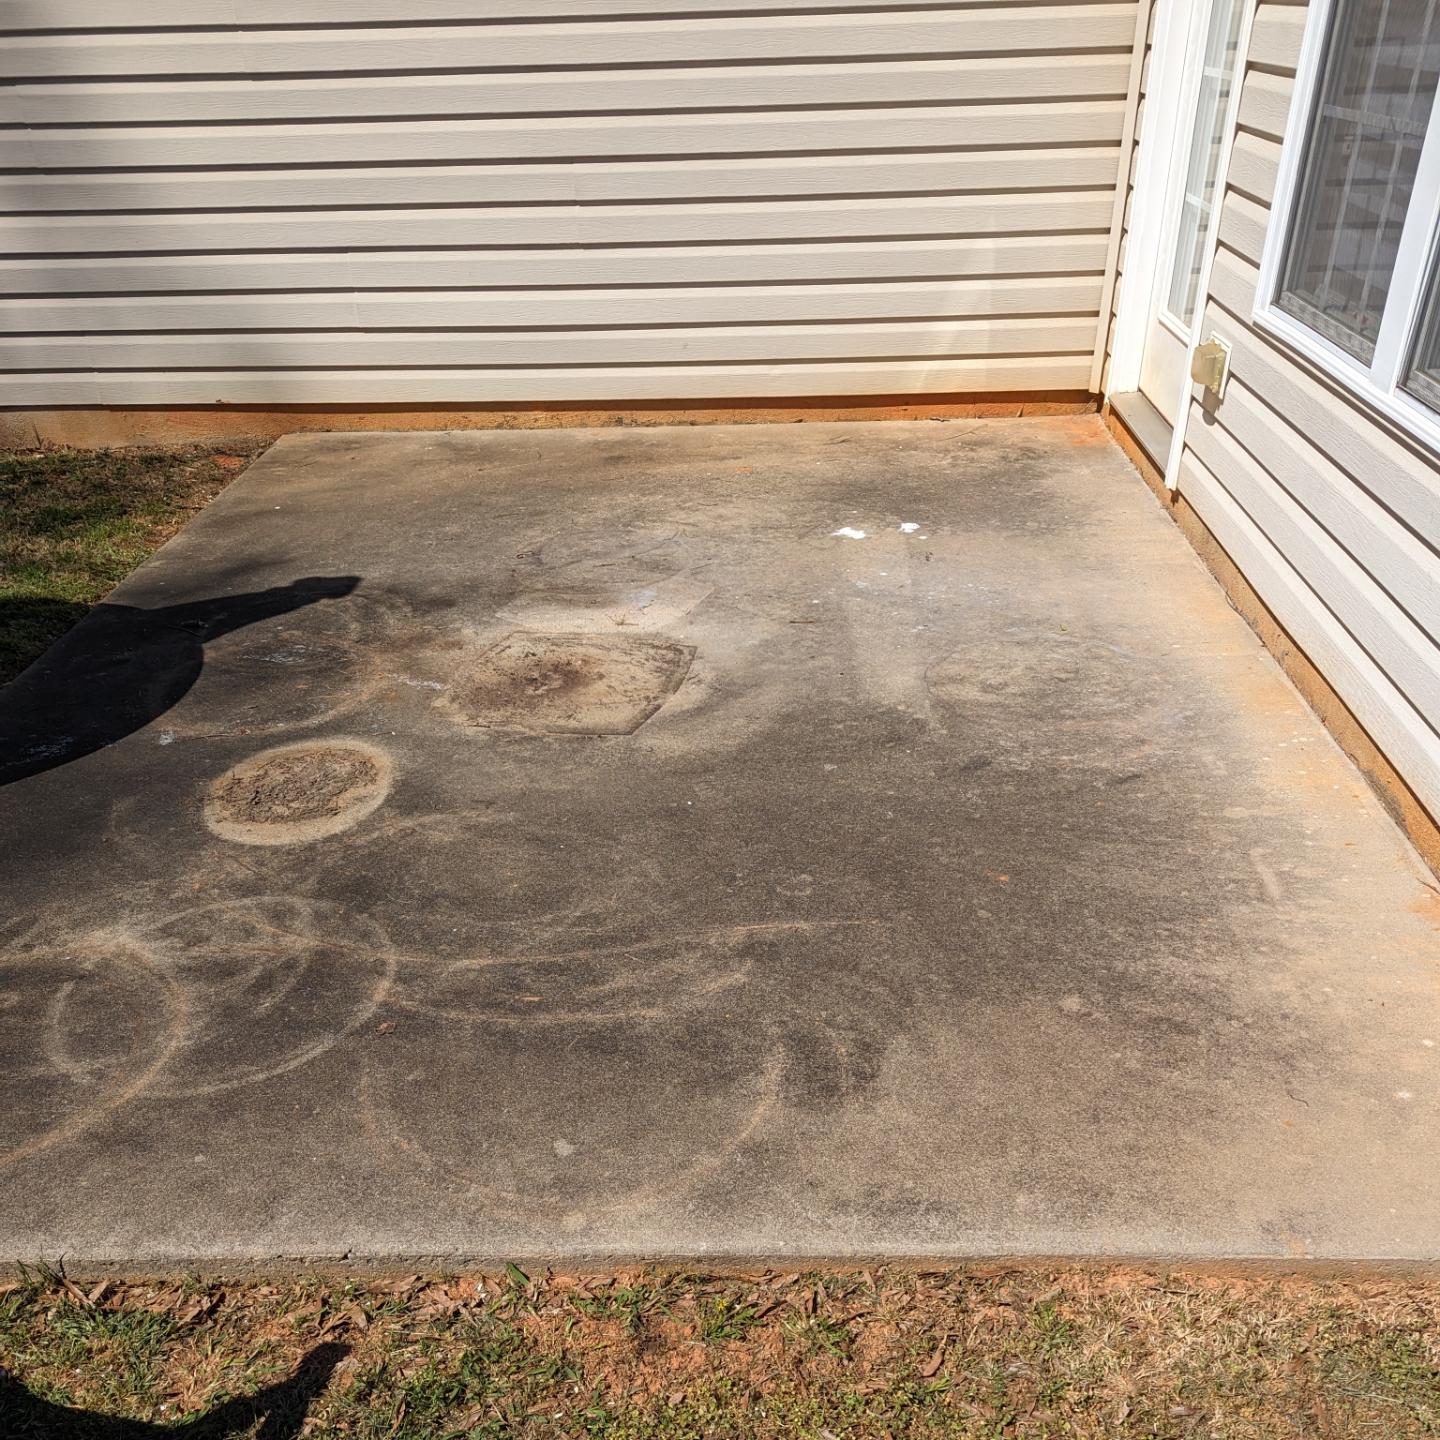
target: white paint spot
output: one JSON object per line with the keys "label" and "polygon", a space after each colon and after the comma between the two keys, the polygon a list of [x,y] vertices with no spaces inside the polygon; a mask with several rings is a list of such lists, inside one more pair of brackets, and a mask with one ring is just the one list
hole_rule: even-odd
{"label": "white paint spot", "polygon": [[898,527],[899,531],[906,534],[910,534],[918,531],[920,527],[918,522],[901,522]]}
{"label": "white paint spot", "polygon": [[1410,1101],[1413,1097],[1412,1091],[1404,1090],[1399,1090],[1394,1093],[1394,1098],[1400,1101]]}
{"label": "white paint spot", "polygon": [[575,1150],[575,1146],[563,1138],[557,1138],[553,1144],[554,1153],[559,1157],[564,1158],[568,1157],[573,1154]]}
{"label": "white paint spot", "polygon": [[176,735],[174,731],[170,729],[162,730],[158,738],[158,743],[163,746],[171,744],[175,741]]}
{"label": "white paint spot", "polygon": [[1426,1038],[1421,1041],[1422,1045],[1427,1048],[1434,1048],[1436,1043],[1434,1039]]}
{"label": "white paint spot", "polygon": [[845,526],[831,532],[832,537],[840,537],[858,540],[863,540],[866,536],[866,532],[851,526]]}
{"label": "white paint spot", "polygon": [[438,691],[446,690],[448,686],[440,682],[413,678],[400,675],[395,675],[390,677],[409,687]]}

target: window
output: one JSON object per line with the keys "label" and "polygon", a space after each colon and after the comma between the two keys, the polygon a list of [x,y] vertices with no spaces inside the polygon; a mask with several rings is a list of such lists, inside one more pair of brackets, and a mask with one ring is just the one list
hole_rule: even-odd
{"label": "window", "polygon": [[1440,123],[1433,123],[1440,80],[1440,0],[1314,0],[1257,299],[1256,322],[1286,339],[1389,414],[1440,443],[1440,279],[1436,237],[1440,206]]}
{"label": "window", "polygon": [[1215,0],[1210,9],[1178,219],[1178,229],[1166,294],[1166,310],[1178,323],[1180,329],[1188,333],[1194,319],[1204,245],[1210,229],[1215,200],[1214,194],[1242,14],[1241,0]]}

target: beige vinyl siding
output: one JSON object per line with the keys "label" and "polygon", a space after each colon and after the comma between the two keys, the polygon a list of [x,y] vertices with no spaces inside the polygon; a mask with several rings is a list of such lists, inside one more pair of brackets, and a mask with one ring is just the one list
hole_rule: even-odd
{"label": "beige vinyl siding", "polygon": [[1191,410],[1179,487],[1267,605],[1339,694],[1432,813],[1440,816],[1440,471],[1434,458],[1376,417],[1345,390],[1257,330],[1250,321],[1305,15],[1304,7],[1263,0],[1257,11],[1202,333],[1220,333],[1233,342],[1232,381],[1213,417]]}
{"label": "beige vinyl siding", "polygon": [[1141,138],[1145,119],[1145,107],[1153,60],[1154,37],[1159,0],[1140,0],[1146,7],[1144,51],[1136,101],[1137,111],[1124,168],[1125,201],[1121,219],[1120,240],[1116,261],[1116,277],[1105,327],[1100,388],[1103,394],[1110,391],[1110,367],[1122,293],[1132,215],[1135,202],[1134,194]]}
{"label": "beige vinyl siding", "polygon": [[0,235],[0,405],[609,401],[902,393],[923,394],[1088,390],[1121,154],[1136,8],[1128,2],[910,4],[887,0],[173,0],[2,0],[0,13],[0,168],[5,171]]}

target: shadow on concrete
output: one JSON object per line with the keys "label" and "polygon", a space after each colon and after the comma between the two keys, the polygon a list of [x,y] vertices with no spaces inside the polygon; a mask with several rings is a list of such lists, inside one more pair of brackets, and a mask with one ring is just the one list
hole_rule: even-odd
{"label": "shadow on concrete", "polygon": [[[114,743],[163,715],[191,689],[203,669],[205,644],[232,631],[328,599],[342,598],[357,588],[358,576],[304,577],[287,585],[151,609],[106,603],[95,607],[76,628],[0,692],[0,786],[64,765]],[[4,602],[0,602],[0,628],[6,624]]]}
{"label": "shadow on concrete", "polygon": [[348,1354],[348,1346],[326,1343],[309,1350],[290,1377],[247,1396],[230,1399],[197,1416],[170,1425],[124,1419],[53,1403],[35,1396],[14,1376],[0,1368],[0,1409],[4,1435],[19,1440],[162,1440],[214,1440],[249,1432],[257,1440],[287,1440],[299,1434],[311,1402],[325,1389],[337,1364]]}

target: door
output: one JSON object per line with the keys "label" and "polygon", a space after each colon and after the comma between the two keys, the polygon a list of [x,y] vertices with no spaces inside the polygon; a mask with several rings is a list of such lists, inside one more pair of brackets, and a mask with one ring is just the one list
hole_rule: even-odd
{"label": "door", "polygon": [[[1139,389],[1173,427],[1186,379],[1200,305],[1197,281],[1218,208],[1216,181],[1235,72],[1243,0],[1169,0],[1178,10],[1173,43],[1183,48],[1178,58],[1179,83],[1172,90],[1177,104],[1157,267],[1141,363]],[[1153,118],[1152,108],[1165,103],[1164,93],[1150,93],[1146,99],[1147,118]]]}

